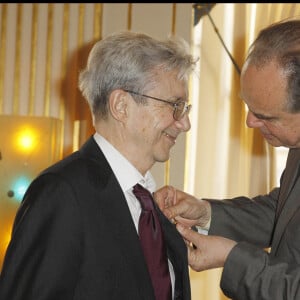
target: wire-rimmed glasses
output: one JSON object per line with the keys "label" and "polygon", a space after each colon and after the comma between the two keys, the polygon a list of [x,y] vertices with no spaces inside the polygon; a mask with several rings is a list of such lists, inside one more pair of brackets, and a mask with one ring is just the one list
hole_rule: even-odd
{"label": "wire-rimmed glasses", "polygon": [[172,106],[173,108],[173,118],[178,121],[182,119],[184,116],[184,115],[189,113],[192,106],[193,105],[189,104],[185,101],[180,100],[175,102],[170,101],[143,94],[138,93],[130,90],[123,90],[131,94],[133,94],[144,97],[159,101],[166,103]]}

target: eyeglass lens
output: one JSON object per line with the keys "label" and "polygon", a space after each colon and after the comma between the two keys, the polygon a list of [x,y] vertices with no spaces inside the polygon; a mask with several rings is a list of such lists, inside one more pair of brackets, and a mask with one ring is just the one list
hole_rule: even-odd
{"label": "eyeglass lens", "polygon": [[175,104],[177,105],[174,107],[174,119],[179,120],[187,113],[189,113],[190,107],[190,105],[189,105],[184,102],[180,102]]}

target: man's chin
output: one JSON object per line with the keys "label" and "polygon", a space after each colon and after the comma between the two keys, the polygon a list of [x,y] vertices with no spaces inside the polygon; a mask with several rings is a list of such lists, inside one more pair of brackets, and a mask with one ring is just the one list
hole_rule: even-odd
{"label": "man's chin", "polygon": [[269,138],[264,137],[267,143],[272,146],[275,147],[280,147],[284,145],[279,141],[273,137]]}
{"label": "man's chin", "polygon": [[156,162],[161,162],[163,163],[168,161],[170,157],[170,153],[165,153],[167,154],[161,155],[156,157]]}

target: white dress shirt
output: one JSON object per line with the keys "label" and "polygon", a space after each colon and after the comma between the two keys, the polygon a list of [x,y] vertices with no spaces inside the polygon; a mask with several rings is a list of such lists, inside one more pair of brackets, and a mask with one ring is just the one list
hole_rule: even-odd
{"label": "white dress shirt", "polygon": [[[133,186],[138,183],[147,189],[152,193],[156,190],[156,184],[154,178],[149,170],[144,177],[116,148],[115,148],[104,138],[99,134],[95,132],[94,138],[104,154],[112,169],[119,183],[127,201],[128,206],[134,222],[137,231],[138,233],[138,227],[139,219],[141,212],[141,207],[140,202],[136,198],[132,192]],[[172,288],[173,299],[174,297],[174,292],[175,276],[172,264],[168,260],[170,273]]]}

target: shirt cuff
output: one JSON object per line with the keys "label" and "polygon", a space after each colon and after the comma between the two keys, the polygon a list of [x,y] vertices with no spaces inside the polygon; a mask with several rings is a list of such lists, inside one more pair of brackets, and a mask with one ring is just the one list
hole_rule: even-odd
{"label": "shirt cuff", "polygon": [[195,226],[199,234],[200,233],[206,235],[208,235],[208,233],[210,226],[211,222],[211,218],[210,218],[206,225],[204,227],[197,225]]}

